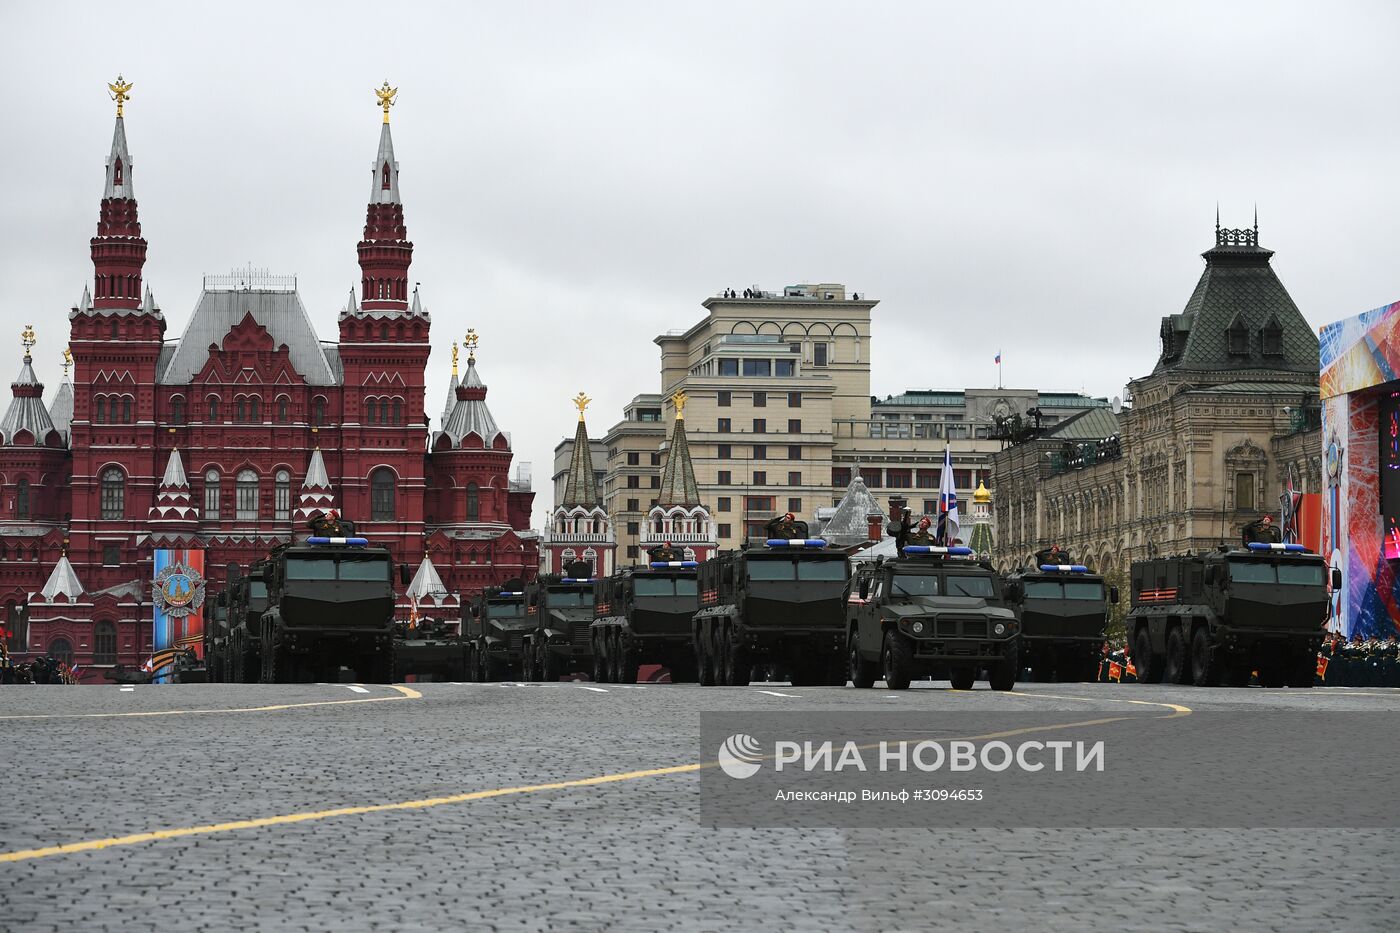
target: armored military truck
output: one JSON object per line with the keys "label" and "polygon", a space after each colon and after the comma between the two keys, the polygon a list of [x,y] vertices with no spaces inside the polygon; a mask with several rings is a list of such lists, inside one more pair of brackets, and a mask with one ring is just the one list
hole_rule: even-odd
{"label": "armored military truck", "polygon": [[[1200,554],[1149,559],[1132,563],[1131,607],[1125,624],[1139,682],[1247,686],[1256,670],[1262,686],[1312,687],[1328,601],[1328,569],[1324,559],[1298,544],[1250,542],[1241,547]],[[1332,586],[1340,586],[1340,572],[1333,571]]]}
{"label": "armored military truck", "polygon": [[844,685],[846,681],[845,646],[845,592],[851,571],[847,553],[829,548],[822,538],[771,539],[758,545],[719,554],[699,567],[700,607],[692,623],[693,649],[701,685],[748,685],[754,664],[771,664],[788,671],[793,685]]}
{"label": "armored military truck", "polygon": [[696,560],[650,561],[645,568],[628,568],[596,583],[595,618],[591,627],[593,646],[593,678],[596,682],[635,683],[641,663],[661,664],[670,670],[673,683],[695,680],[692,621],[700,607]]}
{"label": "armored military truck", "polygon": [[527,633],[535,628],[535,618],[526,614],[524,584],[517,579],[503,585],[485,588],[469,606],[463,624],[467,650],[467,679],[476,682],[493,682],[515,678],[524,679],[524,644]]}
{"label": "armored military truck", "polygon": [[[383,683],[392,682],[395,597],[391,556],[387,549],[373,546],[363,537],[310,536],[304,543],[278,546],[263,563],[269,604],[261,619],[262,683],[280,683],[338,679],[341,666],[353,668],[362,681]],[[399,565],[400,583],[408,586],[408,567]]]}
{"label": "armored military truck", "polygon": [[227,586],[206,601],[204,637],[204,655],[209,681],[217,683],[227,682],[230,678],[228,645],[229,631],[229,602],[230,592]]}
{"label": "armored military truck", "polygon": [[890,690],[905,690],[915,677],[947,676],[955,690],[969,690],[984,672],[993,690],[1010,691],[1015,685],[1018,661],[1018,627],[1015,612],[1005,604],[1001,579],[988,565],[975,561],[970,548],[958,546],[907,545],[897,557],[862,566],[853,577],[847,611],[846,654],[852,685],[867,689],[881,676]]}
{"label": "armored military truck", "polygon": [[526,587],[526,612],[530,625],[523,638],[522,648],[524,659],[524,680],[554,682],[571,672],[591,673],[593,663],[591,627],[594,615],[594,577],[542,575]]}
{"label": "armored military truck", "polygon": [[459,681],[467,678],[467,645],[461,633],[461,622],[421,617],[414,621],[395,623],[393,651],[394,668],[391,682],[399,682],[410,674],[418,680],[447,681]]}
{"label": "armored military truck", "polygon": [[230,567],[229,598],[229,614],[228,669],[231,683],[251,683],[259,681],[262,664],[261,641],[261,619],[268,606],[268,597],[265,576],[265,561],[252,563],[247,573],[235,575],[236,565]]}
{"label": "armored military truck", "polygon": [[1006,598],[1017,612],[1019,621],[1020,667],[1030,669],[1032,678],[1037,681],[1083,682],[1096,680],[1108,621],[1109,606],[1118,600],[1117,588],[1106,585],[1102,576],[1090,572],[1086,565],[1041,563],[1037,569],[1016,571],[1006,577]]}

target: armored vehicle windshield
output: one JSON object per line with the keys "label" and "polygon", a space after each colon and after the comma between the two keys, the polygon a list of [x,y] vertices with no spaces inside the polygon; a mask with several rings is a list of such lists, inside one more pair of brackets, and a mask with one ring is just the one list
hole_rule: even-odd
{"label": "armored vehicle windshield", "polygon": [[1320,563],[1283,563],[1275,564],[1244,558],[1230,558],[1228,562],[1230,579],[1236,584],[1250,584],[1320,586],[1324,584],[1324,566]]}
{"label": "armored vehicle windshield", "polygon": [[988,573],[949,572],[945,576],[945,595],[955,597],[967,597],[985,599],[995,599],[997,596],[992,575]]}
{"label": "armored vehicle windshield", "polygon": [[747,563],[749,580],[757,582],[784,582],[799,581],[822,582],[839,582],[844,584],[848,576],[844,555],[804,553],[801,557],[788,553],[763,553],[750,555]]}
{"label": "armored vehicle windshield", "polygon": [[1104,583],[1096,580],[1076,580],[1038,579],[1027,577],[1024,582],[1026,599],[1079,600],[1102,602],[1105,597]]}
{"label": "armored vehicle windshield", "polygon": [[634,592],[638,599],[650,597],[694,597],[698,596],[698,582],[694,576],[680,577],[654,576],[637,573],[633,578]]}
{"label": "armored vehicle windshield", "polygon": [[320,581],[335,580],[351,582],[364,582],[387,583],[390,579],[390,562],[386,552],[359,554],[290,554],[285,562],[285,580],[290,581]]}
{"label": "armored vehicle windshield", "polygon": [[497,619],[523,618],[525,614],[523,603],[518,601],[512,602],[488,601],[486,609],[488,618]]}
{"label": "armored vehicle windshield", "polygon": [[550,586],[548,590],[547,602],[551,608],[564,608],[587,607],[593,606],[594,596],[591,589],[584,589]]}

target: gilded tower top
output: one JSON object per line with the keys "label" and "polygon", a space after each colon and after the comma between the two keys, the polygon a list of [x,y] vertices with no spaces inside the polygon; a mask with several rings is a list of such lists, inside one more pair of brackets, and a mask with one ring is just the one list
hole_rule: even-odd
{"label": "gilded tower top", "polygon": [[592,400],[584,392],[580,391],[572,400],[573,404],[577,407],[579,414],[579,421],[582,422],[585,420],[585,409]]}
{"label": "gilded tower top", "polygon": [[[390,107],[394,105],[398,88],[391,88],[387,80],[385,80],[381,88],[375,90],[374,92],[383,111],[383,123],[389,123],[389,113]],[[120,104],[119,106],[119,116],[120,114]]]}
{"label": "gilded tower top", "polygon": [[475,351],[479,342],[479,338],[474,328],[469,328],[466,333],[463,340],[463,346],[468,350],[468,361],[474,361],[475,357]]}
{"label": "gilded tower top", "polygon": [[684,420],[684,409],[688,399],[687,395],[682,388],[672,395],[671,399],[676,409],[676,416],[678,420]]}
{"label": "gilded tower top", "polygon": [[111,99],[115,101],[117,105],[116,116],[119,118],[123,117],[123,103],[131,96],[129,92],[134,83],[126,82],[120,74],[115,82],[108,84]]}

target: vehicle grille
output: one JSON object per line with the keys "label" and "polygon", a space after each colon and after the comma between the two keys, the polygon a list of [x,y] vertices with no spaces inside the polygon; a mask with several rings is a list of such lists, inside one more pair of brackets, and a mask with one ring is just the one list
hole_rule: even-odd
{"label": "vehicle grille", "polygon": [[936,634],[941,637],[953,637],[984,638],[988,637],[988,620],[977,618],[962,619],[956,618],[939,618],[936,623]]}
{"label": "vehicle grille", "polygon": [[589,647],[591,644],[591,623],[580,623],[573,626],[571,642],[575,647]]}
{"label": "vehicle grille", "polygon": [[508,636],[508,649],[515,652],[522,651],[524,632],[511,632]]}

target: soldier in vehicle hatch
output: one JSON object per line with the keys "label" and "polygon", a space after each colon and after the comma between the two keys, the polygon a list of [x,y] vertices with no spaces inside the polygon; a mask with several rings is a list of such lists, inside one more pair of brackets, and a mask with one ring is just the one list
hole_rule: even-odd
{"label": "soldier in vehicle hatch", "polygon": [[772,539],[793,539],[807,536],[807,527],[805,523],[797,521],[793,513],[788,512],[783,515],[775,518],[768,523],[767,528],[768,537]]}
{"label": "soldier in vehicle hatch", "polygon": [[1069,551],[1056,544],[1051,544],[1049,547],[1036,552],[1036,559],[1038,564],[1063,565],[1072,564],[1073,560]]}
{"label": "soldier in vehicle hatch", "polygon": [[933,545],[935,541],[935,536],[932,530],[932,520],[927,516],[923,516],[916,527],[906,534],[904,544],[909,545]]}
{"label": "soldier in vehicle hatch", "polygon": [[1271,516],[1266,514],[1261,518],[1246,524],[1242,530],[1242,543],[1246,545],[1256,542],[1263,543],[1281,543],[1282,537],[1279,528],[1272,523]]}
{"label": "soldier in vehicle hatch", "polygon": [[662,545],[651,548],[648,553],[651,560],[657,562],[666,562],[677,561],[682,559],[681,555],[675,550],[671,542],[667,541]]}
{"label": "soldier in vehicle hatch", "polygon": [[315,534],[327,537],[345,537],[353,532],[353,525],[349,531],[344,527],[350,523],[342,523],[337,510],[332,509],[328,512],[323,513],[319,511],[313,514],[308,521],[308,525]]}

